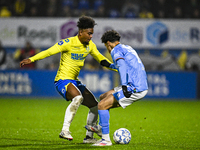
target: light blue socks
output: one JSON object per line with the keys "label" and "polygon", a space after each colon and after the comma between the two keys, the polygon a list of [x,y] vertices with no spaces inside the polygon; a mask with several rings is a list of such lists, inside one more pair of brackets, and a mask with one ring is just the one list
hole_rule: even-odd
{"label": "light blue socks", "polygon": [[102,134],[109,134],[109,121],[110,115],[109,114],[109,110],[98,110],[100,123],[99,124],[101,125],[102,129]]}

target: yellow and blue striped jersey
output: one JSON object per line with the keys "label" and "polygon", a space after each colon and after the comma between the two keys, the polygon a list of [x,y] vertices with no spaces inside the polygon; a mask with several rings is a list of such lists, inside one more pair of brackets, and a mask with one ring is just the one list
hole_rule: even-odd
{"label": "yellow and blue striped jersey", "polygon": [[90,40],[89,44],[88,45],[84,45],[79,41],[78,36],[74,36],[66,39],[64,39],[54,45],[48,49],[39,53],[34,56],[30,58],[31,62],[37,61],[50,56],[56,54],[60,52],[61,54],[59,69],[58,68],[57,74],[55,78],[55,81],[58,81],[60,79],[67,79],[78,80],[78,76],[81,69],[84,65],[84,62],[87,55],[90,54],[92,55],[94,59],[95,59],[100,63],[101,61],[106,59],[109,63],[110,61],[101,54],[97,49],[96,45]]}

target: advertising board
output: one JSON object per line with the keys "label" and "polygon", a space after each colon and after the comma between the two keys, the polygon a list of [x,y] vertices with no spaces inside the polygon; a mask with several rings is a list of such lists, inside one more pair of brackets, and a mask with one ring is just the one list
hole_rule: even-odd
{"label": "advertising board", "polygon": [[[37,71],[32,70],[28,71],[0,71],[0,96],[8,97],[11,96],[20,96],[41,97],[60,97],[56,90],[54,86],[54,80],[56,73],[55,71]],[[185,72],[147,72],[148,86],[149,88],[148,93],[145,98],[176,98],[176,99],[180,98],[193,99],[197,98],[197,73]],[[91,91],[94,95],[98,98],[101,94],[106,92],[118,85],[119,85],[119,78],[116,79],[115,72],[109,71],[95,71],[91,72],[87,71],[81,71],[79,78]]]}

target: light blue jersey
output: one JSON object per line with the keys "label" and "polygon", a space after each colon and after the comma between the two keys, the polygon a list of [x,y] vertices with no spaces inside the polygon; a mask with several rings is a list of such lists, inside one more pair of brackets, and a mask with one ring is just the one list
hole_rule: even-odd
{"label": "light blue jersey", "polygon": [[[140,92],[148,89],[147,81],[147,77],[146,72],[144,66],[137,53],[131,46],[126,45],[122,44],[119,44],[113,48],[111,52],[111,55],[116,69],[118,69],[118,71],[120,74],[121,84],[124,85],[124,84],[129,85],[133,88],[135,92]],[[122,76],[117,63],[117,60],[119,60],[122,59],[125,61],[126,69],[123,73],[126,72],[125,77],[124,75]]]}

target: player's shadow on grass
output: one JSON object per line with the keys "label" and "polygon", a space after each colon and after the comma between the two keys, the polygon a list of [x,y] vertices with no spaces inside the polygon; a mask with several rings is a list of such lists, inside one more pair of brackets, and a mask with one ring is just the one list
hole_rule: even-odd
{"label": "player's shadow on grass", "polygon": [[[90,144],[76,143],[72,141],[67,141],[67,139],[65,143],[65,141],[54,141],[38,140],[25,139],[13,138],[0,138],[0,140],[5,140],[12,141],[12,143],[14,144],[0,144],[0,148],[30,148],[47,149],[86,149],[87,146],[87,149],[94,149],[93,145],[92,147],[91,145],[93,144]],[[17,142],[13,142],[14,141],[19,141]],[[34,142],[33,144],[30,142]],[[96,148],[98,148],[99,147],[94,147]],[[23,142],[25,143],[22,143]]]}

